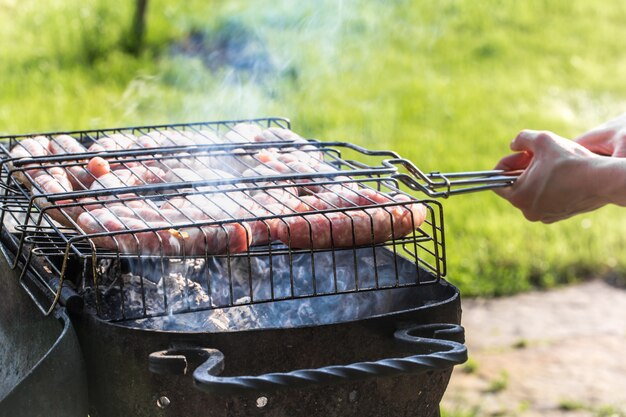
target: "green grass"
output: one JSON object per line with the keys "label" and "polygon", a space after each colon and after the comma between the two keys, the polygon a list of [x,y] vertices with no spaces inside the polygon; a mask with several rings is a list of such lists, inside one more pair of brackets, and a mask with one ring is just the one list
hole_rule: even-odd
{"label": "green grass", "polygon": [[478,417],[480,416],[479,412],[481,411],[479,410],[452,410],[442,409],[441,412],[441,416],[444,417]]}
{"label": "green grass", "polygon": [[559,404],[559,409],[565,411],[574,411],[583,410],[587,411],[592,412],[594,416],[601,417],[622,417],[626,416],[625,412],[611,405],[590,406],[579,401],[574,400],[564,399]]}
{"label": "green grass", "polygon": [[583,403],[579,401],[567,399],[563,399],[559,404],[558,407],[560,410],[567,411],[571,411],[584,410],[589,408],[588,406]]}
{"label": "green grass", "polygon": [[[131,57],[120,50],[132,13],[132,2],[0,0],[0,133],[14,133],[275,115],[290,117],[296,130],[307,136],[329,140],[349,140],[371,148],[394,149],[426,171],[459,171],[491,168],[508,150],[508,142],[523,128],[551,129],[568,138],[624,110],[626,54],[624,47],[626,4],[617,0],[597,4],[583,0],[475,1],[464,0],[428,2],[355,0],[303,2],[224,2],[195,0],[183,2],[150,0],[146,51],[139,57]],[[582,279],[595,274],[626,272],[626,217],[623,209],[611,207],[550,226],[528,223],[516,210],[490,193],[454,197],[444,202],[450,279],[466,294],[500,295]],[[171,55],[169,46],[193,31],[213,35],[226,28],[239,28],[260,38],[274,64],[274,70],[264,75],[209,69],[198,59]]]}
{"label": "green grass", "polygon": [[479,366],[478,362],[472,357],[469,357],[467,361],[462,366],[461,364],[461,369],[464,373],[469,374],[474,374],[478,371]]}
{"label": "green grass", "polygon": [[485,392],[488,393],[495,394],[505,390],[508,386],[509,380],[509,376],[506,371],[502,371],[499,375],[490,382],[488,387],[487,387]]}

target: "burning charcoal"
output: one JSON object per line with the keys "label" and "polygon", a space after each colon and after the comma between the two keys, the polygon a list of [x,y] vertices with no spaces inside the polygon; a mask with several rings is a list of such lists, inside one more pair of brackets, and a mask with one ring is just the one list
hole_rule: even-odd
{"label": "burning charcoal", "polygon": [[158,286],[158,295],[165,301],[167,301],[167,312],[172,313],[209,306],[209,298],[206,292],[198,283],[188,279],[182,274],[171,273],[167,276],[163,277]]}
{"label": "burning charcoal", "polygon": [[162,306],[156,296],[157,289],[155,284],[150,281],[145,280],[138,276],[129,274],[125,274],[122,278],[124,282],[122,295],[124,299],[124,313],[126,317],[137,317],[144,314],[143,311],[145,307],[146,314],[152,314],[162,310]]}
{"label": "burning charcoal", "polygon": [[351,250],[338,250],[333,253],[329,252],[317,252],[312,260],[314,264],[311,268],[315,270],[315,282],[318,293],[332,293],[336,291],[347,291],[355,288],[355,270],[358,263],[355,252]]}
{"label": "burning charcoal", "polygon": [[[256,301],[267,300],[271,299],[269,264],[267,257],[243,257],[232,259],[231,265],[233,265],[232,271],[236,271],[233,277],[233,295],[238,299],[245,298]],[[252,292],[250,295],[250,288]]]}
{"label": "burning charcoal", "polygon": [[297,315],[299,324],[303,322],[306,322],[306,318],[309,318],[315,316],[315,312],[313,308],[311,307],[310,302],[303,302],[298,306],[297,311]]}
{"label": "burning charcoal", "polygon": [[212,301],[214,306],[222,306],[247,302],[254,300],[258,301],[271,299],[271,295],[269,275],[269,265],[267,261],[267,257],[252,257],[244,256],[242,257],[233,257],[229,259],[221,258],[211,258],[207,266],[207,276],[210,283]]}
{"label": "burning charcoal", "polygon": [[[118,278],[106,281],[108,286],[101,285],[99,289],[114,313],[116,309],[127,318],[134,318],[146,315],[156,315],[201,308],[206,308],[210,306],[209,296],[200,283],[204,281],[200,278],[204,267],[203,260],[190,260],[183,261],[162,261],[158,269],[155,262],[141,262],[141,268],[133,268],[145,273],[145,275],[130,273],[119,274]],[[112,271],[121,272],[119,264],[110,263],[106,265],[100,265],[101,271],[106,272],[105,276],[110,278]]]}
{"label": "burning charcoal", "polygon": [[174,330],[179,331],[183,329],[187,331],[212,331],[224,331],[232,328],[233,324],[229,318],[224,314],[222,310],[211,310],[206,314],[200,314],[195,312],[179,314],[170,314],[162,318],[142,320],[136,321],[147,328],[152,328],[156,323],[165,330]]}

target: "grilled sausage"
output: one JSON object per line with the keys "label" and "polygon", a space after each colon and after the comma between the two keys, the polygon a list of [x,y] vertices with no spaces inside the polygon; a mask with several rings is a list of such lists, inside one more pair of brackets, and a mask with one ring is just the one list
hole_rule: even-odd
{"label": "grilled sausage", "polygon": [[[89,152],[101,152],[103,153],[115,151],[124,151],[138,146],[137,145],[138,138],[132,134],[126,133],[115,133],[97,139],[88,149]],[[111,169],[130,168],[138,165],[138,162],[130,160],[127,158],[114,157],[116,162],[110,161]]]}
{"label": "grilled sausage", "polygon": [[88,149],[89,152],[98,152],[117,151],[129,149],[134,146],[137,142],[137,138],[133,135],[129,134],[115,133],[110,135],[101,137],[94,142]]}
{"label": "grilled sausage", "polygon": [[[18,142],[10,151],[10,156],[17,159],[26,158],[39,157],[49,155],[48,145],[49,141],[45,136],[37,136],[36,137],[24,139]],[[22,167],[14,172],[15,179],[25,186],[30,189],[33,185],[32,180],[33,179],[40,175],[49,174],[40,164],[34,164]],[[8,165],[10,169],[16,168],[10,161]],[[25,169],[29,167],[33,169]]]}
{"label": "grilled sausage", "polygon": [[382,243],[388,240],[401,238],[412,232],[420,226],[426,218],[427,212],[424,205],[417,203],[411,203],[410,197],[401,194],[394,197],[391,201],[407,204],[402,205],[382,207],[362,208],[340,212],[303,214],[299,216],[289,217],[276,221],[273,225],[276,229],[276,236],[285,244],[294,248],[322,248],[345,247]]}
{"label": "grilled sausage", "polygon": [[[158,213],[152,213],[154,220],[140,219],[136,217],[124,217],[115,214],[124,214],[117,209],[112,209],[102,208],[83,213],[78,218],[77,223],[84,233],[88,235],[96,233],[115,232],[119,234],[91,238],[97,247],[114,250],[124,253],[164,256],[198,256],[218,254],[243,252],[248,249],[250,241],[250,230],[246,223],[236,223],[220,225],[206,225],[191,227],[177,227],[175,222],[156,219],[165,217]],[[161,228],[161,230],[152,230],[156,228]]]}
{"label": "grilled sausage", "polygon": [[[79,163],[80,165],[76,165],[68,166],[65,168],[68,174],[68,178],[72,185],[74,190],[88,189],[95,179],[94,175],[81,163],[80,159],[76,161],[68,161],[68,163],[73,164]],[[49,142],[49,152],[54,155],[73,154],[78,154],[86,152],[86,148],[74,138],[68,135],[61,135],[52,138]]]}
{"label": "grilled sausage", "polygon": [[110,172],[111,168],[109,162],[103,158],[99,157],[94,157],[89,160],[87,164],[87,168],[94,177],[98,178]]}
{"label": "grilled sausage", "polygon": [[255,141],[260,142],[293,142],[298,144],[298,147],[280,148],[282,149],[272,148],[265,149],[265,152],[272,154],[274,158],[286,163],[296,160],[307,163],[311,166],[316,166],[323,161],[323,153],[315,146],[309,144],[310,142],[288,129],[272,127],[262,131],[260,134],[255,137]]}
{"label": "grilled sausage", "polygon": [[112,170],[102,175],[95,179],[90,188],[92,190],[114,188],[118,188],[128,186],[138,186],[148,184],[165,182],[166,173],[158,167],[149,167],[137,166],[133,168]]}

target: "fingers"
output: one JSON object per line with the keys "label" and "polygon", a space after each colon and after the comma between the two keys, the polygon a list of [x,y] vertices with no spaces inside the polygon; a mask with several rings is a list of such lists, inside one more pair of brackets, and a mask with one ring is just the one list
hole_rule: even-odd
{"label": "fingers", "polygon": [[613,151],[611,156],[623,158],[626,157],[626,133],[625,136],[615,147]]}
{"label": "fingers", "polygon": [[532,154],[528,151],[523,151],[517,153],[506,156],[500,160],[497,164],[494,169],[504,170],[505,171],[522,170],[527,168],[530,163],[532,159]]}
{"label": "fingers", "polygon": [[[547,135],[543,132],[530,130],[523,130],[513,140],[510,146],[511,150],[516,151],[516,153],[506,156],[497,163],[494,169],[505,170],[503,171],[525,170],[530,164],[533,158],[534,151],[538,146],[536,138],[541,135]],[[498,195],[508,200],[511,198],[513,191],[513,186],[496,188],[493,191]]]}
{"label": "fingers", "polygon": [[607,141],[612,147],[607,154],[612,156],[621,158],[626,157],[626,130],[621,130],[615,134],[610,141]]}
{"label": "fingers", "polygon": [[[533,150],[536,149],[536,137],[543,132],[536,131],[525,130],[520,132],[512,142],[510,146],[511,150],[516,151],[516,153],[506,156],[497,163],[494,169],[505,170],[503,171],[524,170],[531,164],[533,156]],[[492,189],[496,194],[506,199],[510,199],[513,193],[513,186]]]}
{"label": "fingers", "polygon": [[529,151],[536,154],[536,151],[545,149],[547,147],[553,146],[555,142],[565,141],[570,142],[569,140],[565,139],[554,133],[549,131],[523,130],[513,140],[510,145],[511,150],[516,151]]}
{"label": "fingers", "polygon": [[606,146],[612,135],[612,133],[608,130],[599,128],[590,131],[574,139],[574,141],[590,150],[595,153],[607,155],[611,154],[613,150]]}

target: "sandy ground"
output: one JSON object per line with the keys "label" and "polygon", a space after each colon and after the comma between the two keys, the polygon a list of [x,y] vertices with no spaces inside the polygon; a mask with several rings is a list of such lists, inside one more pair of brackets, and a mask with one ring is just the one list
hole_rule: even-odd
{"label": "sandy ground", "polygon": [[442,404],[443,408],[455,416],[588,417],[626,417],[626,290],[612,286],[602,281],[592,281],[549,291],[527,293],[511,297],[487,300],[477,299],[463,299],[463,324],[466,330],[466,342],[470,357],[469,364],[456,367]]}

